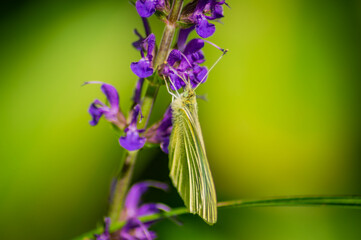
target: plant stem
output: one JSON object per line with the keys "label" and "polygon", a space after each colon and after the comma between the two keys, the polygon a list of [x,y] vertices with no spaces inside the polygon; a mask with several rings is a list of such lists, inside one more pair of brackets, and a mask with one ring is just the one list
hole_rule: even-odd
{"label": "plant stem", "polygon": [[[138,151],[133,151],[131,152],[127,151],[123,158],[122,165],[118,174],[117,177],[113,195],[109,210],[109,216],[112,222],[116,222],[121,220],[125,196],[129,187]],[[155,57],[153,66],[156,72],[159,65],[163,63],[167,59],[175,33],[176,27],[176,23],[179,18],[183,4],[183,0],[174,0],[173,2],[172,9],[169,15],[167,24],[166,25],[163,34],[159,49]],[[160,84],[150,82],[146,90],[146,94],[142,102],[142,114],[145,119],[138,124],[138,128],[142,129],[146,128],[151,112],[159,90]]]}
{"label": "plant stem", "polygon": [[[182,8],[183,4],[183,0],[174,0],[170,14],[169,14],[167,23],[165,27],[159,49],[155,57],[154,61],[153,66],[156,72],[160,65],[164,63],[168,56],[175,33],[176,29],[176,24],[179,18]],[[139,124],[141,129],[146,127],[156,98],[159,90],[159,84],[154,81],[150,82],[147,88],[145,96],[142,103],[142,113],[146,120]],[[153,77],[157,79],[157,76]]]}
{"label": "plant stem", "polygon": [[168,17],[168,20],[164,30],[162,38],[159,49],[155,58],[153,66],[154,66],[154,69],[157,69],[159,65],[163,64],[166,59],[167,59],[169,51],[171,47],[175,33],[176,29],[176,24],[179,18],[182,8],[183,4],[183,0],[174,0],[173,3],[171,11]]}
{"label": "plant stem", "polygon": [[119,173],[117,175],[116,182],[112,199],[112,202],[110,203],[109,214],[109,218],[110,216],[112,222],[120,221],[120,219],[123,207],[124,201],[125,196],[131,179],[135,161],[137,156],[138,151],[131,151],[133,152],[126,151],[125,155],[124,156],[124,161],[122,161]]}
{"label": "plant stem", "polygon": [[[351,208],[361,210],[361,196],[349,196],[344,196],[298,196],[282,198],[261,199],[257,200],[240,200],[221,202],[218,203],[218,209],[235,208],[264,207],[309,207],[314,206],[327,207],[325,206],[334,207]],[[144,216],[139,218],[140,221],[145,222],[153,221],[176,216],[189,213],[186,207],[182,207],[180,208],[172,209],[171,211],[150,215]],[[88,239],[96,234],[99,234],[105,230],[101,227],[93,230],[78,237],[72,240],[81,240]],[[124,220],[123,222],[113,222],[110,227],[110,233],[119,230],[125,224]]]}

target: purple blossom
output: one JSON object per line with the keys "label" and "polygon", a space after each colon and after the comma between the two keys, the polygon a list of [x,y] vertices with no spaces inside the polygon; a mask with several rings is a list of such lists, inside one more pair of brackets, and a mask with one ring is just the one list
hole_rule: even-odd
{"label": "purple blossom", "polygon": [[136,87],[134,91],[133,100],[134,104],[140,104],[141,98],[141,93],[144,82],[144,78],[140,78],[137,83]]}
{"label": "purple blossom", "polygon": [[133,108],[132,115],[132,119],[129,125],[124,131],[127,135],[120,137],[119,142],[121,146],[129,151],[133,151],[141,149],[145,144],[147,138],[139,136],[141,132],[142,133],[146,130],[142,129],[137,129],[137,120],[139,115],[140,115],[142,119],[141,110],[139,103]]}
{"label": "purple blossom", "polygon": [[207,38],[213,35],[215,31],[215,25],[211,23],[209,23],[209,20],[215,20],[223,17],[223,4],[226,4],[224,0],[219,1],[215,0],[199,0],[197,5],[193,13],[190,17],[191,22],[195,23],[195,28],[198,35],[203,38]]}
{"label": "purple blossom", "polygon": [[[132,43],[133,47],[140,51],[142,50],[142,44],[145,38],[135,29],[134,32],[134,34],[138,36],[138,40]],[[145,35],[148,36],[151,34],[151,29],[148,21],[147,18],[142,17],[142,20],[145,32]]]}
{"label": "purple blossom", "polygon": [[168,153],[168,149],[170,137],[172,129],[172,111],[171,107],[168,107],[164,115],[156,132],[156,139],[160,142],[160,146],[163,152],[165,152],[167,155]]}
{"label": "purple blossom", "polygon": [[108,101],[110,106],[108,106],[99,100],[97,99],[93,101],[89,108],[89,113],[92,117],[92,119],[89,123],[93,126],[97,125],[102,115],[104,115],[106,119],[121,128],[125,123],[125,118],[120,110],[119,105],[119,96],[117,91],[112,85],[100,82],[87,82],[84,84],[102,84],[101,87],[102,92],[104,93]]}
{"label": "purple blossom", "polygon": [[165,6],[165,1],[163,0],[137,0],[135,5],[138,13],[141,17],[143,17],[147,18],[151,16],[155,13],[156,10],[162,10]]}
{"label": "purple blossom", "polygon": [[111,222],[110,218],[105,218],[104,221],[104,232],[102,234],[98,235],[97,234],[95,235],[96,239],[97,240],[111,240],[110,233],[109,234],[110,220]]}
{"label": "purple blossom", "polygon": [[186,84],[182,78],[188,80],[191,84],[192,88],[196,86],[201,82],[205,82],[206,80],[207,68],[203,66],[199,66],[199,64],[203,63],[205,60],[203,53],[201,50],[204,46],[204,41],[201,39],[193,39],[185,46],[183,52],[176,49],[172,50],[168,57],[168,65],[165,66],[163,70],[163,74],[171,79],[172,82],[171,87],[173,90],[178,89],[185,86]]}
{"label": "purple blossom", "polygon": [[161,150],[167,154],[168,154],[168,149],[171,131],[172,131],[172,110],[170,106],[169,106],[166,111],[161,121],[155,124],[147,130],[146,134],[147,140],[148,142],[156,144],[160,144]]}
{"label": "purple blossom", "polygon": [[159,203],[148,203],[142,204],[141,199],[142,195],[151,187],[158,188],[158,189],[167,190],[168,186],[164,183],[153,181],[145,181],[133,185],[129,191],[125,200],[125,213],[126,225],[121,229],[120,234],[121,239],[128,240],[147,240],[156,238],[156,234],[148,229],[155,221],[147,222],[142,222],[138,219],[139,217],[158,213],[161,211],[170,211],[169,207],[163,204]]}
{"label": "purple blossom", "polygon": [[195,27],[194,26],[184,29],[180,29],[178,36],[177,43],[177,49],[183,52],[186,44],[187,39],[189,35],[194,29]]}
{"label": "purple blossom", "polygon": [[[137,62],[132,62],[130,67],[134,74],[135,74],[140,78],[145,78],[151,76],[153,73],[152,63],[153,55],[153,51],[155,47],[155,36],[154,34],[150,34],[142,43],[141,56],[143,57]],[[145,56],[144,52],[146,49],[147,55]],[[138,44],[134,45],[137,46],[137,45]]]}

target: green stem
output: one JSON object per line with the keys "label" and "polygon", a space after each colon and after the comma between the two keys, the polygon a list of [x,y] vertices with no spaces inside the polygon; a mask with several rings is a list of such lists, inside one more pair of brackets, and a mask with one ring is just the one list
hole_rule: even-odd
{"label": "green stem", "polygon": [[113,222],[120,221],[121,219],[121,215],[123,207],[124,201],[125,196],[131,179],[135,161],[137,155],[137,151],[131,151],[133,152],[126,151],[126,152],[123,159],[125,160],[120,164],[122,165],[118,174],[117,175],[116,183],[113,194],[112,201],[110,204],[109,212],[109,216]]}
{"label": "green stem", "polygon": [[[297,207],[306,206],[328,206],[348,208],[361,209],[361,196],[315,196],[311,197],[299,196],[294,197],[278,198],[255,200],[239,200],[222,202],[218,203],[218,209],[229,208],[236,208],[259,207],[286,207],[299,206]],[[167,212],[140,217],[139,220],[143,222],[147,222],[157,220],[173,217],[189,213],[186,208],[182,207],[183,208],[177,208]],[[75,240],[83,240],[88,239],[94,236],[94,234],[100,234],[105,230],[102,228],[98,228],[94,230],[84,234],[81,236],[74,239]],[[118,231],[126,222],[113,222],[110,227],[110,232]]]}
{"label": "green stem", "polygon": [[[127,151],[123,159],[121,168],[118,174],[112,200],[109,210],[109,216],[113,222],[117,222],[121,220],[125,196],[129,187],[138,151],[129,152]],[[175,33],[176,27],[176,23],[179,18],[183,4],[183,0],[174,0],[171,11],[168,18],[168,21],[165,27],[159,49],[154,60],[154,69],[158,69],[158,66],[164,62],[167,59]],[[139,129],[145,129],[148,123],[151,112],[159,90],[159,84],[150,82],[146,90],[145,96],[142,101],[142,114],[145,119],[137,125]]]}
{"label": "green stem", "polygon": [[159,49],[156,56],[154,60],[154,69],[157,69],[159,65],[163,64],[167,58],[172,44],[176,29],[178,20],[182,9],[183,4],[183,0],[174,0],[173,3],[171,11],[168,17],[168,20],[164,30],[162,38]]}

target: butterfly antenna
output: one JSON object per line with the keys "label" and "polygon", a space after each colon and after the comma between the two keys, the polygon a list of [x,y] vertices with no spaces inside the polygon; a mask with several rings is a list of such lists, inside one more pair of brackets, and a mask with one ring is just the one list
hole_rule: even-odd
{"label": "butterfly antenna", "polygon": [[[217,48],[221,50],[222,52],[222,54],[215,62],[207,72],[205,76],[202,79],[197,85],[194,89],[194,90],[204,81],[211,71],[215,66],[223,57],[228,51],[228,49],[222,49],[217,46]],[[215,46],[217,45],[213,44],[211,44]]]}
{"label": "butterfly antenna", "polygon": [[[166,88],[169,94],[172,95],[172,101],[173,99],[173,98],[177,98],[177,96],[171,91],[167,82],[164,76],[163,77],[165,83],[166,87]],[[176,90],[176,92],[179,98],[179,94]],[[170,79],[169,81],[173,84]]]}

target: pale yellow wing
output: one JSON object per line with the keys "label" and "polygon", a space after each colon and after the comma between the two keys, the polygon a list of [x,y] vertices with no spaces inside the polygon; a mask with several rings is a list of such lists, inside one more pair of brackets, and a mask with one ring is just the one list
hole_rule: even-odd
{"label": "pale yellow wing", "polygon": [[[195,95],[191,105],[182,103],[180,102],[172,103],[173,115],[173,130],[170,138],[169,153],[169,158],[170,176],[173,182],[189,211],[200,216],[209,224],[214,224],[217,220],[217,206],[216,193],[211,172],[209,167],[201,130],[198,118]],[[182,101],[182,99],[176,99],[176,101]]]}

